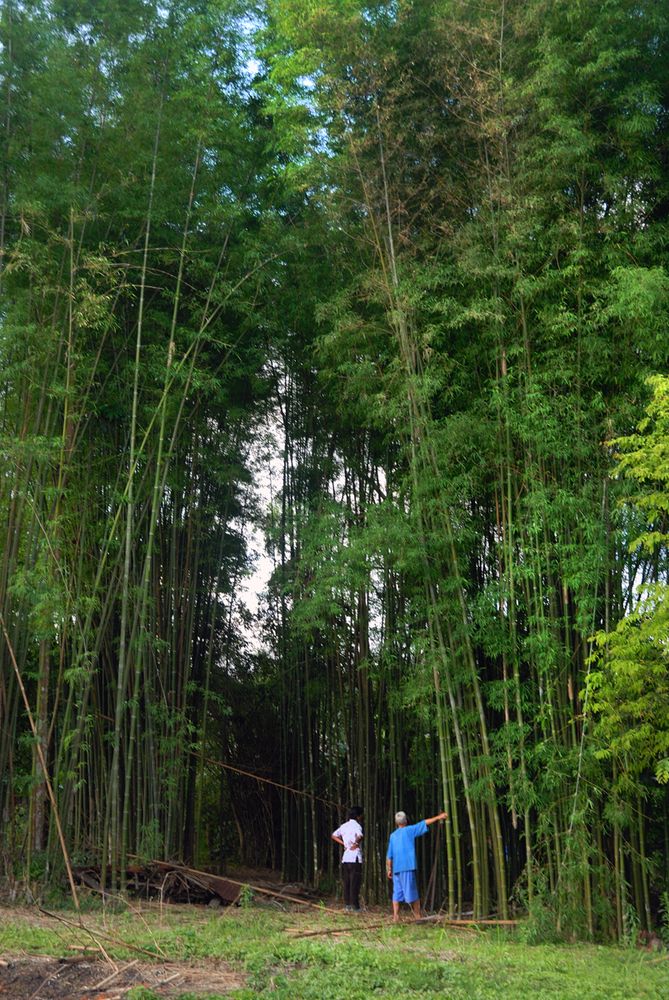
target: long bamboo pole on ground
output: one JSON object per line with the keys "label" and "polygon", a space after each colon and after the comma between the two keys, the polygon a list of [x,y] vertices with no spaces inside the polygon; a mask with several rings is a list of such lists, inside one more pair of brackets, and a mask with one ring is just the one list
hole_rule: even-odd
{"label": "long bamboo pole on ground", "polygon": [[[415,925],[436,924],[456,928],[460,927],[464,929],[475,930],[479,927],[499,926],[516,927],[521,921],[509,919],[494,920],[490,919],[473,920],[451,919],[436,914],[416,919],[409,919],[398,924],[402,927],[410,927]],[[375,929],[396,927],[389,915],[388,919],[382,922],[368,923],[361,920],[348,927],[342,928],[330,928],[313,931],[296,933],[292,935],[295,939],[335,934],[363,932]]]}

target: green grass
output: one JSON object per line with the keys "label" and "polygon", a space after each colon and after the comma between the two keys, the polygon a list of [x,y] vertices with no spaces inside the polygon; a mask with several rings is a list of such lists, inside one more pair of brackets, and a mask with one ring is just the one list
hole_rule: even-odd
{"label": "green grass", "polygon": [[[269,996],[294,1000],[357,1000],[440,996],[449,1000],[631,1000],[669,997],[669,957],[609,946],[581,945],[526,945],[511,932],[464,933],[427,924],[364,930],[336,937],[294,938],[287,928],[316,929],[333,925],[332,917],[325,914],[280,914],[251,906],[215,914],[197,908],[143,912],[144,923],[136,914],[86,915],[85,923],[116,938],[153,951],[157,942],[170,960],[223,959],[247,976],[247,987],[227,995],[242,1000]],[[87,937],[55,921],[52,926],[35,926],[34,919],[5,910],[0,916],[0,951],[62,955],[70,942],[85,943]],[[105,940],[105,947],[117,958],[136,958],[138,954]],[[149,1000],[153,994],[142,988],[129,993],[130,1000]]]}

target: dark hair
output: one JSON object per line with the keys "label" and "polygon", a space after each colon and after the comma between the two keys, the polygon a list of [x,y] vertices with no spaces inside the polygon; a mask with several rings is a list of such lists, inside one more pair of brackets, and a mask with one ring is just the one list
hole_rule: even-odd
{"label": "dark hair", "polygon": [[351,806],[348,812],[348,820],[357,819],[362,816],[364,811],[362,806],[357,805]]}

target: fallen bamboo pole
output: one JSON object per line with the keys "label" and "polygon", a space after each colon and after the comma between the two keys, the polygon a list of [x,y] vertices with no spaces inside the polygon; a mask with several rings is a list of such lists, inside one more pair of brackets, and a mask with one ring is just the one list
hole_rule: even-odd
{"label": "fallen bamboo pole", "polygon": [[[444,918],[436,914],[411,921],[405,922],[403,926],[411,926],[415,924],[438,923],[453,927],[461,926],[463,929],[472,930],[479,925],[492,925],[515,926],[520,922],[516,920],[460,920]],[[390,918],[382,922],[370,924],[361,921],[353,925],[341,928],[330,928],[293,934],[293,938],[302,938],[332,934],[339,934],[357,931],[364,931],[397,925],[391,923]]]}
{"label": "fallen bamboo pole", "polygon": [[[291,937],[298,938],[302,938],[332,934],[341,934],[359,931],[365,932],[374,929],[379,929],[384,927],[393,926],[389,919],[375,923],[367,923],[359,921],[352,925],[338,928],[329,928],[313,931],[294,933]],[[414,923],[426,922],[422,919]]]}
{"label": "fallen bamboo pole", "polygon": [[439,921],[448,925],[458,926],[461,925],[488,926],[516,926],[521,921],[513,919],[482,919],[478,920],[474,919],[468,920],[451,919],[439,917]]}

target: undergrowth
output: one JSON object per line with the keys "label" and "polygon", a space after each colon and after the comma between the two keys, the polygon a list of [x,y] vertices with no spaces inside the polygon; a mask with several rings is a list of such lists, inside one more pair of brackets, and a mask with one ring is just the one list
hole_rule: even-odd
{"label": "undergrowth", "polygon": [[[405,924],[366,930],[362,921],[348,935],[299,937],[298,933],[352,924],[321,913],[275,913],[248,902],[244,908],[231,908],[215,915],[200,909],[150,909],[140,915],[129,912],[86,916],[85,924],[110,936],[104,939],[105,947],[117,959],[138,958],[137,953],[111,940],[130,943],[170,959],[202,964],[204,981],[207,960],[224,961],[246,978],[246,986],[225,995],[236,1000],[272,997],[278,1000],[361,1000],[441,996],[453,1000],[549,1000],[654,1000],[669,996],[669,954],[652,955],[613,946],[538,944],[530,947],[516,931],[469,932],[432,925]],[[5,910],[0,921],[0,953],[23,952],[62,955],[70,944],[85,936],[55,920],[51,926],[41,917],[38,927],[30,915]],[[129,1000],[157,1000],[157,994],[138,986],[128,993]],[[183,993],[180,1000],[191,1000],[193,994]]]}

